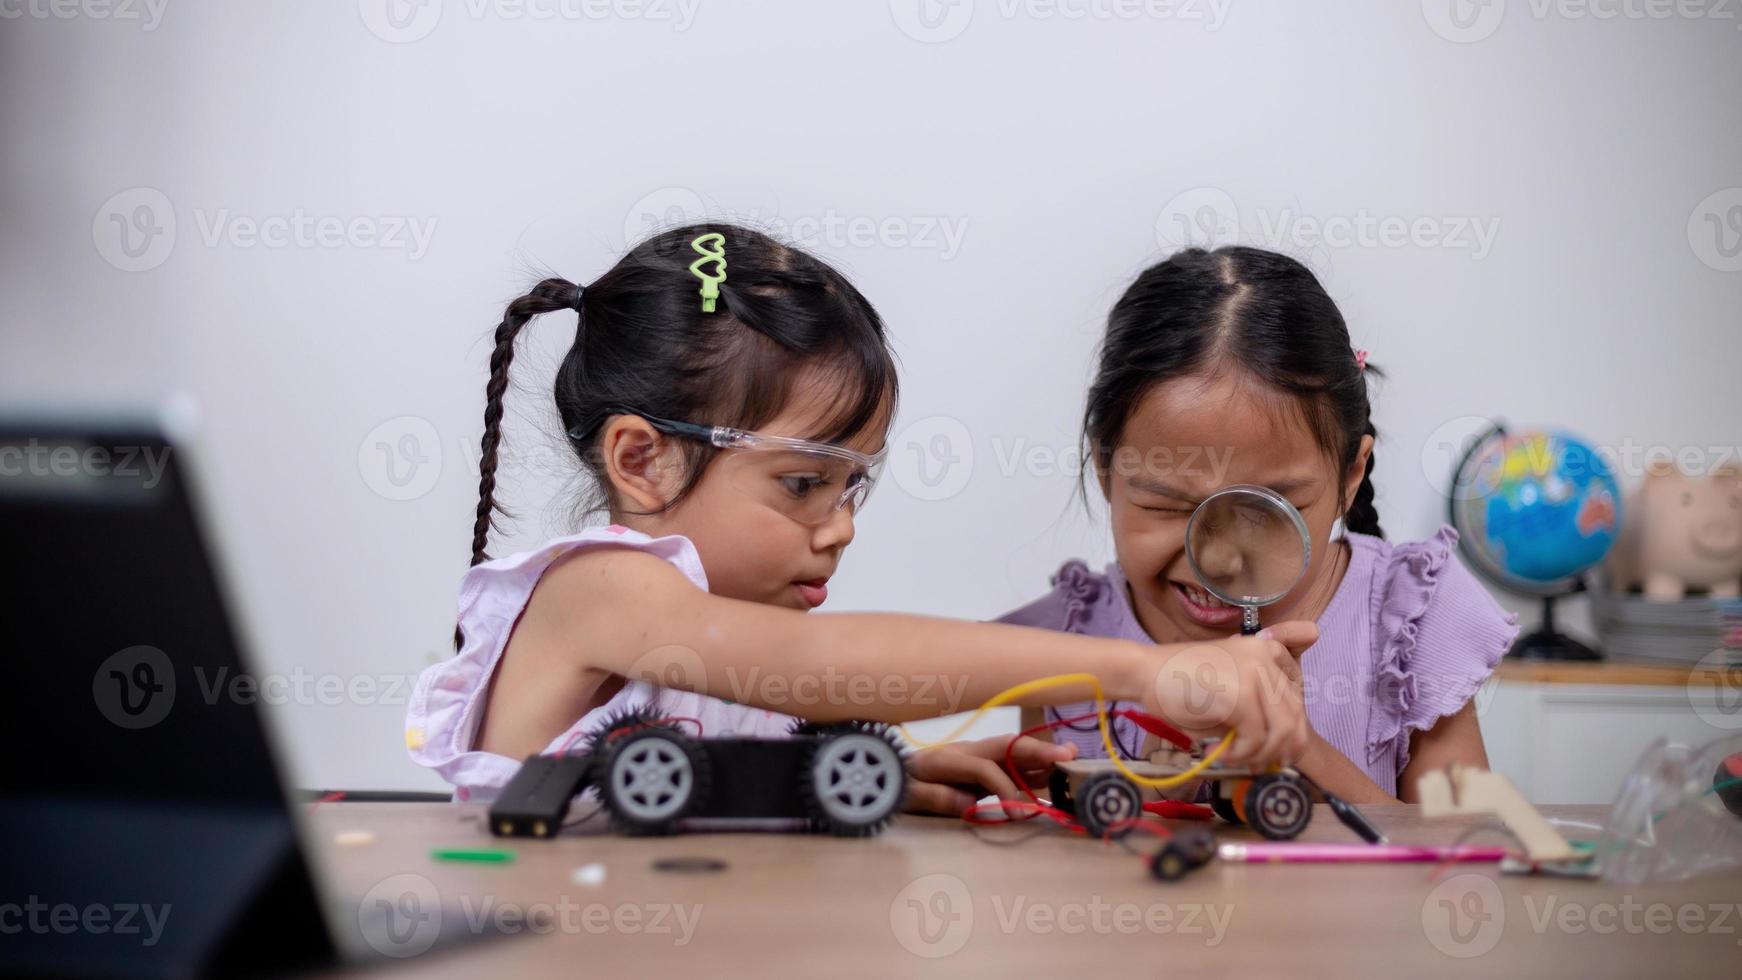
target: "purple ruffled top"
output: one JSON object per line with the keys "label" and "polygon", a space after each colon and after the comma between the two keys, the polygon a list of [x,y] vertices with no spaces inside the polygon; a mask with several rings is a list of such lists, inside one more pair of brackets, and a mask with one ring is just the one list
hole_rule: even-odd
{"label": "purple ruffled top", "polygon": [[[1455,555],[1457,532],[1445,526],[1428,541],[1395,543],[1363,534],[1346,535],[1352,556],[1338,589],[1319,620],[1320,640],[1301,658],[1305,699],[1311,727],[1387,791],[1396,794],[1398,777],[1408,765],[1411,733],[1427,729],[1468,702],[1518,635],[1516,617],[1504,611]],[[1079,560],[1060,567],[1051,592],[998,621],[1090,635],[1150,641],[1132,610],[1126,579],[1116,563],[1097,574]],[[1100,735],[1085,721],[1078,731],[1060,727],[1054,737],[1075,744],[1082,759],[1105,756]],[[1142,743],[1142,732],[1128,722],[1115,722],[1114,737],[1134,752]],[[1091,703],[1048,709],[1048,720],[1089,713]]]}

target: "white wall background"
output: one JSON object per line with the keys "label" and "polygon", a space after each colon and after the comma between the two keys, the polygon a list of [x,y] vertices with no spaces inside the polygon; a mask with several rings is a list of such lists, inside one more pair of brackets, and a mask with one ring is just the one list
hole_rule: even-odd
{"label": "white wall background", "polygon": [[[592,0],[401,0],[394,21],[385,0],[255,3],[0,3],[0,397],[34,406],[134,402],[185,390],[203,406],[211,483],[257,618],[264,671],[379,680],[382,703],[286,704],[299,782],[332,786],[434,786],[403,757],[398,682],[448,650],[456,584],[467,559],[488,335],[504,305],[543,271],[594,278],[651,222],[724,211],[800,238],[851,275],[886,315],[905,370],[895,478],[877,495],[832,592],[831,607],[990,617],[1039,593],[1061,559],[1109,555],[1108,535],[1072,500],[1072,475],[1005,464],[1022,448],[1070,449],[1104,312],[1132,274],[1180,241],[1182,229],[1282,248],[1310,262],[1343,307],[1357,341],[1391,374],[1378,402],[1380,510],[1393,536],[1425,536],[1440,522],[1446,434],[1464,435],[1472,415],[1567,426],[1611,446],[1721,447],[1742,444],[1742,115],[1742,18],[1735,6],[1557,5],[1540,0],[1120,4],[1123,0],[893,0],[857,3]],[[549,377],[574,321],[558,314],[536,323],[519,366],[504,497],[528,517],[498,553],[564,529],[566,490],[545,437]],[[1314,242],[1311,223],[1409,221],[1409,240]],[[918,467],[939,433],[956,438],[947,499],[933,500]],[[263,245],[249,231],[300,216],[343,223],[324,237]]]}

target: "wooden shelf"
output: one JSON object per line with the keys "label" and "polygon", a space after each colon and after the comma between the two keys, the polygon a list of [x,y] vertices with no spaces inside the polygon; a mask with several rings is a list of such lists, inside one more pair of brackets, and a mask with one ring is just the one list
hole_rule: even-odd
{"label": "wooden shelf", "polygon": [[1737,674],[1742,674],[1742,667],[1722,668],[1700,668],[1693,665],[1675,665],[1646,661],[1609,660],[1594,662],[1569,662],[1525,661],[1506,659],[1495,669],[1495,677],[1502,682],[1567,684],[1595,684],[1649,686],[1684,686],[1690,683],[1723,684],[1726,673],[1730,675],[1729,683],[1735,685]]}

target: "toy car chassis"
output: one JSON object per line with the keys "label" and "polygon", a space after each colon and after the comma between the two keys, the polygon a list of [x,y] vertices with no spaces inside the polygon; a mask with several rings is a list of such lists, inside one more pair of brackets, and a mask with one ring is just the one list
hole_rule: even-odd
{"label": "toy car chassis", "polygon": [[864,836],[880,832],[901,805],[907,785],[902,746],[887,726],[853,722],[821,726],[801,723],[790,738],[693,737],[674,720],[650,712],[633,712],[608,722],[582,752],[529,757],[490,809],[489,826],[494,835],[510,837],[555,837],[573,797],[592,785],[616,830],[633,835],[667,834],[712,820],[759,820],[790,818],[806,829],[843,836]]}
{"label": "toy car chassis", "polygon": [[[1290,767],[1267,770],[1211,765],[1198,777],[1208,782],[1211,808],[1228,823],[1248,825],[1262,835],[1273,840],[1289,840],[1299,835],[1312,820],[1311,800],[1302,776]],[[1143,789],[1120,772],[1110,759],[1072,760],[1056,765],[1051,781],[1052,805],[1071,814],[1092,836],[1120,836],[1129,831],[1130,822],[1143,816]],[[1165,747],[1146,759],[1124,763],[1133,773],[1146,778],[1163,778],[1183,774],[1195,761],[1192,754]]]}

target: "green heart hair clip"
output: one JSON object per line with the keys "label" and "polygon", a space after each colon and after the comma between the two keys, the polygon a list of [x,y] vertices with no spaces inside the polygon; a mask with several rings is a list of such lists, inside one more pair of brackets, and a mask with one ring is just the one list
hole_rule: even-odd
{"label": "green heart hair clip", "polygon": [[[701,257],[689,266],[689,271],[702,280],[700,294],[702,298],[702,312],[713,313],[716,309],[716,301],[719,295],[719,285],[725,281],[727,264],[724,252],[724,238],[722,233],[709,233],[696,237],[690,245]],[[704,272],[701,266],[710,262],[716,263],[714,273]]]}

